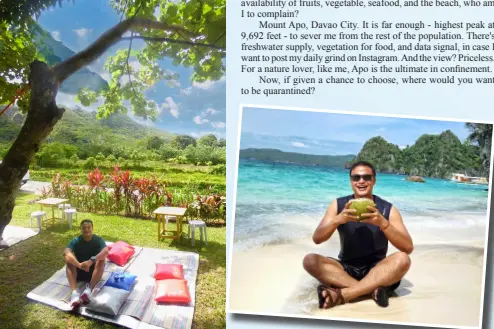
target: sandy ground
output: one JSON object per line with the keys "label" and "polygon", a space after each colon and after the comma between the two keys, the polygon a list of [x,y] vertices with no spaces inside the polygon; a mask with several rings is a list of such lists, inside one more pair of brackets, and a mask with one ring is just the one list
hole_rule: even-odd
{"label": "sandy ground", "polygon": [[[268,246],[250,251],[233,252],[229,294],[230,302],[228,309],[233,312],[284,314],[310,316],[321,318],[344,319],[355,319],[361,321],[449,326],[461,326],[478,327],[480,319],[484,257],[484,228],[447,232],[443,230],[440,234],[430,233],[411,232],[414,239],[415,249],[411,256],[412,266],[392,298],[389,307],[381,308],[369,299],[343,305],[327,310],[319,310],[316,289],[318,283],[303,270],[302,263],[303,257],[310,252],[336,257],[339,250],[339,243],[337,234],[329,241],[317,247],[308,239],[288,244]],[[390,244],[389,253],[396,251]]]}

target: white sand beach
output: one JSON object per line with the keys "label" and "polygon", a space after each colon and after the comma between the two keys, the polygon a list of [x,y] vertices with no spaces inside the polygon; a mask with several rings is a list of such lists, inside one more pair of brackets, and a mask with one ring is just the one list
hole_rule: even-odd
{"label": "white sand beach", "polygon": [[[340,306],[327,310],[319,310],[316,290],[317,282],[305,272],[302,266],[303,257],[308,253],[315,252],[323,255],[336,257],[339,250],[339,244],[337,232],[330,241],[316,247],[309,238],[287,244],[266,246],[249,251],[234,251],[231,264],[230,301],[229,310],[252,313],[270,313],[348,319],[430,325],[435,326],[459,326],[478,327],[481,308],[485,227],[474,227],[465,229],[445,230],[425,233],[415,229],[410,231],[414,240],[415,250],[410,256],[413,264],[396,292],[396,296],[391,297],[389,307],[381,308],[369,299]],[[396,251],[390,244],[389,254]]]}

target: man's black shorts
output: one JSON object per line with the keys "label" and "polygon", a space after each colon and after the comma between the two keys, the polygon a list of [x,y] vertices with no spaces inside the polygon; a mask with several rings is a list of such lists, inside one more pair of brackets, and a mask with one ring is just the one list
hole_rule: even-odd
{"label": "man's black shorts", "polygon": [[[338,259],[336,259],[332,257],[327,257],[329,258],[336,261],[341,264],[344,269],[345,272],[355,279],[359,281],[363,279],[369,272],[373,267],[377,265],[378,262],[375,262],[368,265],[360,265],[358,266],[346,263]],[[401,282],[401,280],[388,287],[389,291],[393,291],[398,288]]]}
{"label": "man's black shorts", "polygon": [[95,268],[93,264],[89,269],[89,271],[87,272],[81,269],[77,268],[77,279],[75,280],[79,281],[90,282],[92,277],[93,272]]}

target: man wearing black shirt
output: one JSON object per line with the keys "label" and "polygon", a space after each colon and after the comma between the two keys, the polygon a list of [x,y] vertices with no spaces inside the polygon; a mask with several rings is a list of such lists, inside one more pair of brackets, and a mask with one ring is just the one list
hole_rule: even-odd
{"label": "man wearing black shirt", "polygon": [[[316,254],[309,254],[305,256],[303,263],[305,270],[322,284],[318,286],[319,308],[328,308],[354,300],[358,297],[372,293],[372,297],[378,305],[385,307],[388,305],[388,293],[398,287],[401,280],[408,271],[411,265],[409,254],[413,251],[413,243],[397,208],[387,201],[373,194],[373,188],[376,182],[376,171],[370,163],[362,161],[354,164],[350,170],[350,180],[353,194],[334,200],[329,206],[325,215],[313,234],[313,240],[317,245],[328,240],[337,229],[340,237],[341,250],[337,259]],[[354,209],[349,209],[352,200],[357,198],[367,198],[374,201],[377,207],[368,207],[369,212],[361,215],[364,219],[359,222]],[[387,256],[388,241],[400,251]]]}

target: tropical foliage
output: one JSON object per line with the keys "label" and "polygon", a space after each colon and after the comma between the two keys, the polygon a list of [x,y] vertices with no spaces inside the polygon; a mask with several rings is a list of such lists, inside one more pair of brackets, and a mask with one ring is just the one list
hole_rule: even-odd
{"label": "tropical foliage", "polygon": [[[215,190],[224,192],[224,176],[226,172],[226,143],[224,139],[217,139],[215,135],[206,135],[198,139],[184,135],[175,135],[141,125],[124,115],[113,115],[108,119],[95,120],[95,114],[80,110],[68,110],[37,153],[31,167],[32,180],[49,181],[57,171],[62,171],[64,176],[77,184],[83,184],[87,170],[98,168],[105,172],[111,171],[115,165],[136,171],[137,175],[153,173],[166,176],[167,182],[175,187],[190,187],[191,183],[202,189],[211,186]],[[20,113],[10,110],[0,118],[0,160],[5,155],[14,139],[20,131],[22,122],[16,122],[13,118]]]}
{"label": "tropical foliage", "polygon": [[485,172],[489,173],[490,169],[490,163],[492,143],[493,125],[489,124],[467,123],[466,126],[470,131],[472,133],[468,136],[468,140],[479,147],[480,158],[481,158]]}
{"label": "tropical foliage", "polygon": [[112,174],[104,175],[98,168],[87,173],[86,185],[74,185],[70,180],[66,179],[59,173],[53,176],[50,187],[43,189],[42,198],[50,197],[67,198],[72,206],[84,212],[99,213],[110,215],[121,215],[139,218],[152,218],[154,210],[161,206],[169,206],[186,208],[185,218],[199,218],[209,223],[220,222],[224,224],[226,219],[226,199],[224,195],[217,193],[202,195],[189,191],[169,188],[166,184],[155,177],[135,177],[129,170],[121,171],[116,165]]}
{"label": "tropical foliage", "polygon": [[359,153],[354,160],[347,164],[348,167],[352,162],[362,160],[370,162],[374,165],[377,171],[383,172],[443,178],[450,178],[452,173],[459,172],[471,175],[488,177],[489,171],[481,157],[481,148],[467,140],[462,143],[456,135],[449,130],[447,130],[437,135],[425,134],[419,137],[413,145],[401,149],[396,145],[390,143],[380,136],[372,138],[366,142]]}

